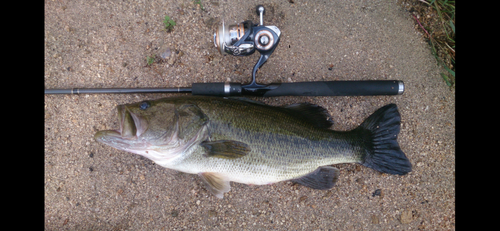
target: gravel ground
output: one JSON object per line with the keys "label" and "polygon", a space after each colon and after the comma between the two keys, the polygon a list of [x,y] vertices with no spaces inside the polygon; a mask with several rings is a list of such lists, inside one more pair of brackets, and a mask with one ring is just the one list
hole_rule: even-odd
{"label": "gravel ground", "polygon": [[[97,130],[118,128],[115,105],[171,96],[166,94],[45,95],[45,230],[87,230],[91,229],[120,230],[270,230],[432,230],[455,229],[455,92],[447,87],[439,73],[443,71],[438,66],[422,36],[416,31],[410,14],[395,1],[352,1],[346,0],[324,1],[258,1],[266,7],[265,24],[278,26],[282,32],[281,42],[266,64],[258,71],[257,78],[260,83],[335,80],[404,80],[406,89],[401,96],[345,97],[296,97],[252,98],[272,105],[308,102],[323,106],[332,114],[335,130],[352,130],[377,109],[389,103],[397,103],[402,119],[399,143],[413,165],[413,171],[405,176],[388,175],[354,164],[337,165],[341,173],[338,184],[329,191],[315,190],[287,182],[264,186],[253,186],[231,183],[232,189],[222,200],[211,195],[197,176],[162,168],[146,158],[114,149],[94,141],[93,136]],[[222,19],[229,23],[250,19],[257,23],[258,17],[254,12],[256,4],[251,1],[202,0],[204,11],[191,0],[169,1],[83,1],[45,0],[45,88],[100,87],[186,87],[195,82],[248,82],[258,54],[247,57],[221,56],[213,45],[213,32]],[[170,33],[162,28],[165,14],[178,23]],[[167,55],[165,59],[157,58],[151,66],[146,65],[146,56]]]}

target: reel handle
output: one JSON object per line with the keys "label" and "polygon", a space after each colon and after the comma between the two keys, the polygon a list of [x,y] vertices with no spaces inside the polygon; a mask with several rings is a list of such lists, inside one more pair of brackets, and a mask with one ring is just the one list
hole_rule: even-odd
{"label": "reel handle", "polygon": [[265,14],[265,10],[263,6],[264,5],[259,5],[256,7],[256,11],[257,15],[259,15],[260,22],[259,26],[263,26],[263,15]]}

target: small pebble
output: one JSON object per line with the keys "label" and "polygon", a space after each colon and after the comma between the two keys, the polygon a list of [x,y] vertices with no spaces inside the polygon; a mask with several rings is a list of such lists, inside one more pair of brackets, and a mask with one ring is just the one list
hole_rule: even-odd
{"label": "small pebble", "polygon": [[406,210],[401,213],[401,218],[400,220],[402,224],[407,224],[411,222],[413,217],[413,215],[411,210]]}
{"label": "small pebble", "polygon": [[210,217],[214,217],[217,216],[217,212],[214,210],[209,210],[208,213],[209,218]]}
{"label": "small pebble", "polygon": [[160,53],[160,57],[163,59],[166,59],[170,57],[171,53],[171,52],[170,48],[165,48],[167,49],[163,49]]}

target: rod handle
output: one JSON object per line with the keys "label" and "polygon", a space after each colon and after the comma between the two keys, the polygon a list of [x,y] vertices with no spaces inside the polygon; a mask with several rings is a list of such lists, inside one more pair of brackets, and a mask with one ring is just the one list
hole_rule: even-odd
{"label": "rod handle", "polygon": [[264,92],[263,97],[282,96],[357,96],[380,95],[401,95],[404,91],[404,85],[403,81],[397,80],[371,80],[369,81],[326,81],[306,82],[282,83],[277,87]]}
{"label": "rod handle", "polygon": [[242,95],[242,87],[240,83],[218,82],[216,83],[193,83],[191,88],[192,90],[192,95],[200,95],[221,96],[237,96]]}

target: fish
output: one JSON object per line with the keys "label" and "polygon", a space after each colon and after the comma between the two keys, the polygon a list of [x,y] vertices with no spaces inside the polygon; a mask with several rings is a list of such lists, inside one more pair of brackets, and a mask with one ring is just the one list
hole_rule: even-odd
{"label": "fish", "polygon": [[94,137],[97,141],[114,148],[146,157],[162,167],[200,176],[207,190],[219,199],[230,190],[230,182],[234,182],[252,185],[266,185],[288,180],[313,189],[325,190],[333,188],[339,178],[340,170],[332,165],[343,163],[356,163],[383,173],[399,175],[404,175],[411,171],[412,165],[400,147],[397,138],[400,131],[401,120],[397,105],[389,104],[378,109],[361,123],[357,128],[349,131],[336,131],[329,128],[334,124],[327,110],[320,106],[308,103],[298,103],[285,106],[273,106],[244,98],[201,96],[178,96],[121,105],[116,107],[120,127],[116,130],[99,130]]}

